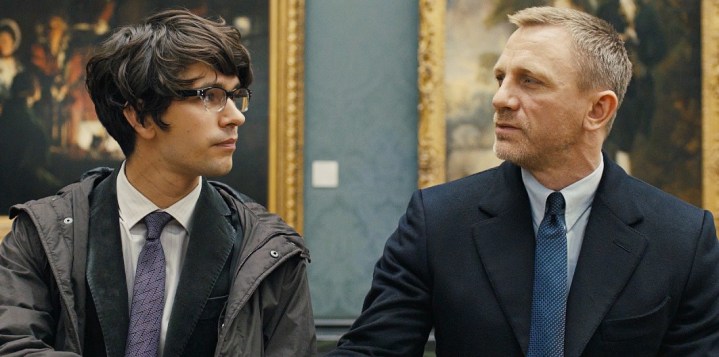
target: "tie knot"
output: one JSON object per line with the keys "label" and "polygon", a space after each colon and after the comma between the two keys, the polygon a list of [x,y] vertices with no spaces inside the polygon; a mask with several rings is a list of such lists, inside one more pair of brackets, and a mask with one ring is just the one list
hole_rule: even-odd
{"label": "tie knot", "polygon": [[144,221],[146,225],[147,229],[147,240],[153,240],[159,238],[160,234],[167,223],[172,219],[171,215],[165,212],[157,211],[150,213],[144,217]]}
{"label": "tie knot", "polygon": [[565,209],[565,201],[563,195],[559,192],[552,192],[548,197],[546,203],[546,210],[545,214],[555,215],[559,214],[563,214]]}

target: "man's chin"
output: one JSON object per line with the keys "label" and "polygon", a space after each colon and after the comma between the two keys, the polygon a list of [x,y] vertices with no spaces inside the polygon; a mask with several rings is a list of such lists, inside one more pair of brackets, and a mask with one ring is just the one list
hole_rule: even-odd
{"label": "man's chin", "polygon": [[493,152],[499,159],[512,162],[515,155],[513,155],[514,150],[506,143],[500,142],[496,139],[493,148]]}
{"label": "man's chin", "polygon": [[228,164],[218,165],[214,167],[208,169],[204,176],[211,177],[219,177],[224,176],[230,173],[233,166],[231,162]]}
{"label": "man's chin", "polygon": [[523,166],[526,162],[526,155],[523,155],[521,151],[514,147],[510,147],[507,143],[499,143],[495,142],[493,149],[496,156],[501,160],[507,161],[519,166]]}

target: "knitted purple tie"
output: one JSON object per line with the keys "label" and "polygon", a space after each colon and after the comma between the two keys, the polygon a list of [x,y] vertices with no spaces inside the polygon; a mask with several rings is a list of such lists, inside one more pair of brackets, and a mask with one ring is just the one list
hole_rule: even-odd
{"label": "knitted purple tie", "polygon": [[147,227],[147,240],[139,256],[136,271],[131,308],[130,321],[125,356],[139,356],[156,357],[158,353],[162,317],[164,305],[165,275],[165,257],[159,237],[164,227],[172,218],[168,213],[156,211],[151,213],[144,217],[144,221]]}

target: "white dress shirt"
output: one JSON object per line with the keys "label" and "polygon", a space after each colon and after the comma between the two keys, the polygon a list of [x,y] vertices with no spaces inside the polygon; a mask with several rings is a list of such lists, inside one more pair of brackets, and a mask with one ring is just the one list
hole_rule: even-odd
{"label": "white dress shirt", "polygon": [[130,184],[125,173],[125,163],[123,162],[117,180],[117,191],[121,239],[128,295],[128,304],[131,308],[135,276],[138,258],[146,240],[147,229],[142,219],[148,214],[158,210],[166,212],[174,218],[164,228],[161,234],[160,239],[165,256],[166,275],[165,292],[165,303],[162,317],[158,355],[162,355],[168,325],[184,259],[189,241],[190,220],[200,194],[202,185],[198,184],[196,188],[183,198],[165,210],[160,209],[140,192]]}
{"label": "white dress shirt", "polygon": [[[601,159],[599,166],[589,175],[565,188],[560,191],[564,197],[566,203],[565,210],[565,222],[567,229],[567,286],[571,287],[572,282],[583,240],[585,231],[594,197],[602,176],[604,165]],[[534,232],[536,236],[540,224],[544,217],[546,202],[547,198],[553,191],[540,184],[529,171],[521,169],[522,178],[530,200]]]}

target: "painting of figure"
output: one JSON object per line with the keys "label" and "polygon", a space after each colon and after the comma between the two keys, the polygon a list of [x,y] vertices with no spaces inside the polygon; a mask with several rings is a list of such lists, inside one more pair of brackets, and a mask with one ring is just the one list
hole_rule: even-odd
{"label": "painting of figure", "polygon": [[244,130],[240,130],[234,168],[230,174],[221,178],[259,202],[266,205],[267,189],[268,135],[257,135],[268,132],[269,11],[267,0],[192,0],[180,1],[158,0],[34,0],[31,4],[10,0],[0,0],[0,129],[0,215],[5,215],[12,204],[51,194],[64,185],[77,180],[84,171],[97,166],[118,167],[123,158],[119,146],[105,131],[95,113],[94,107],[85,89],[85,65],[93,53],[94,47],[109,35],[117,25],[140,22],[146,15],[165,8],[186,8],[201,16],[220,17],[237,28],[253,57],[254,68],[253,97]]}

